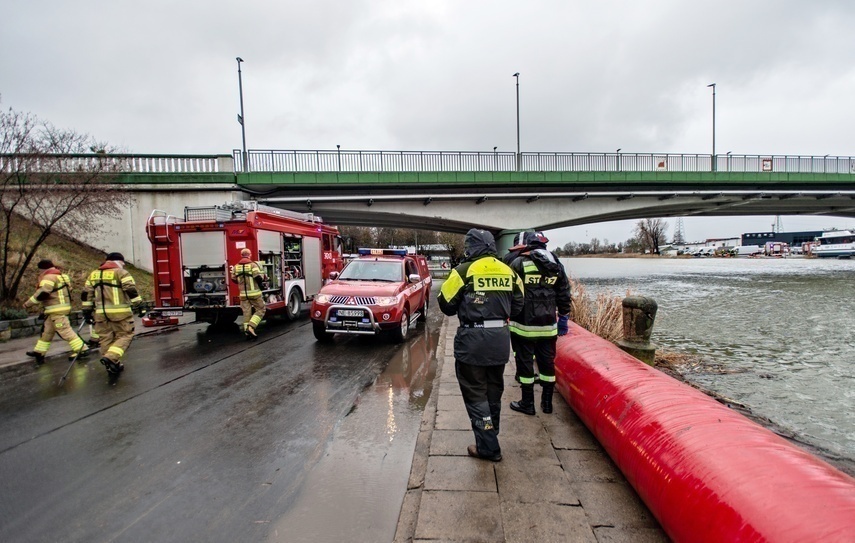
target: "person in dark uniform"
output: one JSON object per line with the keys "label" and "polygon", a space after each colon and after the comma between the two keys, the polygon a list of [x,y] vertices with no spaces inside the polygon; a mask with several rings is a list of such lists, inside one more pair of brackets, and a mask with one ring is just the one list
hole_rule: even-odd
{"label": "person in dark uniform", "polygon": [[511,409],[529,415],[535,415],[534,394],[533,389],[535,381],[534,362],[536,358],[539,380],[542,387],[541,408],[544,413],[551,413],[555,379],[554,364],[557,336],[566,334],[569,327],[568,322],[571,309],[571,298],[569,282],[563,266],[554,253],[547,250],[546,245],[548,241],[541,232],[524,232],[522,241],[527,247],[509,265],[522,279],[525,290],[524,310],[512,319],[510,325],[511,338],[522,394],[521,400],[510,404]]}
{"label": "person in dark uniform", "polygon": [[496,462],[502,460],[501,449],[498,441],[504,368],[510,357],[510,337],[508,319],[522,310],[524,302],[523,286],[519,277],[505,264],[496,258],[496,247],[493,235],[485,230],[471,228],[464,238],[464,261],[450,272],[438,295],[438,303],[443,314],[459,316],[459,323],[454,342],[455,370],[465,405],[471,421],[476,443],[468,447],[468,455]]}

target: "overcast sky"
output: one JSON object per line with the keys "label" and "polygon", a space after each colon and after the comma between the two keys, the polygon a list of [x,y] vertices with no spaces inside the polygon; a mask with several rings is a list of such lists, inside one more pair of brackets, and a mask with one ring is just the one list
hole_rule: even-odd
{"label": "overcast sky", "polygon": [[[23,111],[136,153],[228,153],[241,146],[236,55],[245,59],[242,66],[247,144],[252,149],[341,149],[515,151],[516,145],[515,72],[519,72],[522,151],[711,153],[712,143],[712,94],[708,84],[716,82],[716,152],[748,154],[855,155],[852,147],[855,118],[855,3],[850,0],[694,1],[450,0],[179,1],[126,1],[0,0],[4,23],[0,39],[0,106]],[[769,230],[775,217],[684,220],[686,235],[691,240]],[[552,245],[589,239],[622,241],[630,237],[634,220],[551,231]],[[855,226],[850,219],[783,217],[785,230]]]}

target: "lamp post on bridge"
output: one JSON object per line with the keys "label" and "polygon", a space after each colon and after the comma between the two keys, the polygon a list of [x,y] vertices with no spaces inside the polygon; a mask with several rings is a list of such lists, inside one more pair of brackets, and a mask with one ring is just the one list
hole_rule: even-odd
{"label": "lamp post on bridge", "polygon": [[242,165],[244,171],[249,171],[248,161],[245,132],[245,126],[244,107],[242,87],[242,82],[241,63],[245,61],[240,57],[236,57],[238,67],[239,85],[240,107],[240,113],[238,116],[238,121],[241,126],[242,136]]}
{"label": "lamp post on bridge", "polygon": [[706,86],[712,88],[712,155],[712,163],[711,167],[712,171],[716,171],[716,167],[715,134],[715,109],[716,83],[713,83]]}
{"label": "lamp post on bridge", "polygon": [[516,127],[517,143],[516,166],[516,170],[520,171],[521,162],[520,149],[520,133],[519,100],[519,77],[520,73],[516,72],[513,76],[516,80]]}
{"label": "lamp post on bridge", "polygon": [[493,147],[494,159],[494,171],[498,171],[497,149],[497,146],[495,146]]}
{"label": "lamp post on bridge", "polygon": [[617,160],[617,171],[621,171],[621,158],[620,151],[621,153],[621,148],[619,148],[616,150]]}
{"label": "lamp post on bridge", "polygon": [[340,148],[340,144],[336,144],[337,151],[337,155],[338,171],[341,172],[341,161]]}

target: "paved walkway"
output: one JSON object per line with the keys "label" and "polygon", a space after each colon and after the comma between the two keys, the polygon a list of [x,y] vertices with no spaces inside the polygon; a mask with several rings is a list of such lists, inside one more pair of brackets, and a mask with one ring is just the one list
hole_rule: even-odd
{"label": "paved walkway", "polygon": [[510,410],[509,403],[520,398],[520,387],[514,380],[514,363],[506,365],[500,437],[503,459],[498,463],[467,457],[467,447],[474,439],[454,371],[453,341],[458,319],[446,319],[437,349],[438,377],[423,419],[407,491],[399,520],[395,541],[492,542],[615,542],[640,543],[669,541],[656,521],[597,442],[556,391],[553,414],[540,413],[539,386],[535,391],[538,414],[530,417]]}

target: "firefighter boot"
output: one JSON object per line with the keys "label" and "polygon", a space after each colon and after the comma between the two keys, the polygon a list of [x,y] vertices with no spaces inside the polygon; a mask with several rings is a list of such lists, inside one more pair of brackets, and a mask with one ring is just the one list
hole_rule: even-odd
{"label": "firefighter boot", "polygon": [[536,413],[534,403],[534,398],[533,385],[521,385],[522,398],[519,402],[510,402],[510,408],[515,411],[528,415],[535,415]]}
{"label": "firefighter boot", "polygon": [[25,354],[34,358],[36,363],[36,365],[40,365],[44,364],[45,360],[45,358],[44,353],[36,352],[38,351],[27,351]]}
{"label": "firefighter boot", "polygon": [[104,357],[100,359],[100,363],[105,366],[105,367],[109,375],[117,375],[123,371],[124,367],[120,362],[114,362],[108,358]]}
{"label": "firefighter boot", "polygon": [[542,387],[543,387],[541,399],[541,404],[542,412],[548,414],[552,413],[553,409],[552,400],[554,388],[554,383],[550,382],[543,382]]}

